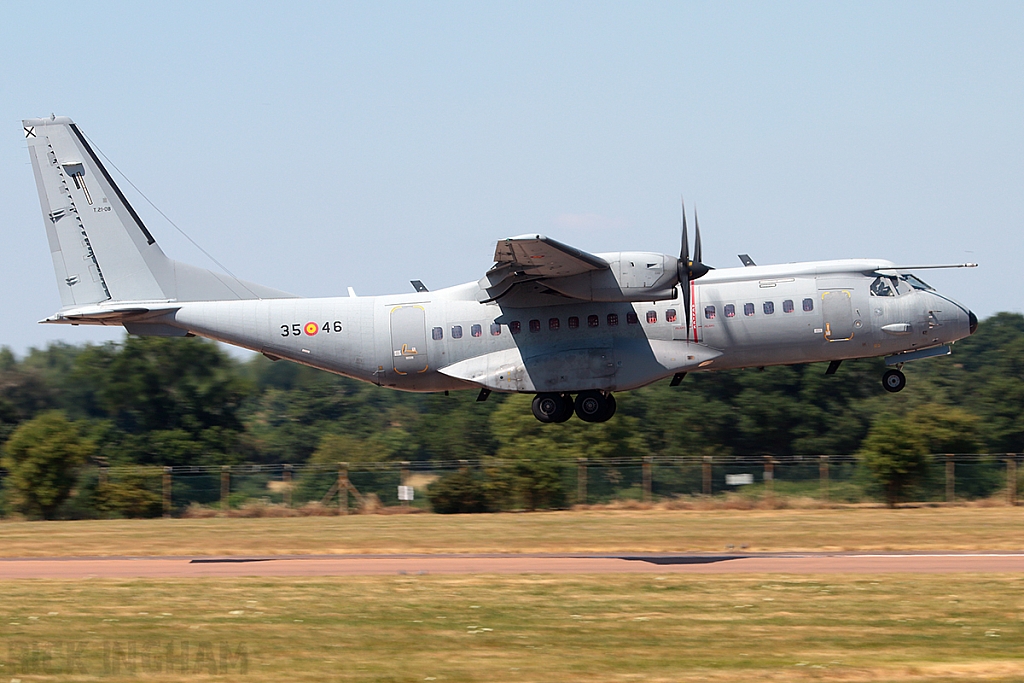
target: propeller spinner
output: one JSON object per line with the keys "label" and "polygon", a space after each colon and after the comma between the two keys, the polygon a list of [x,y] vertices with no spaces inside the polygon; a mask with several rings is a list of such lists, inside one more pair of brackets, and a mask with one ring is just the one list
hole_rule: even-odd
{"label": "propeller spinner", "polygon": [[692,260],[689,255],[689,247],[688,232],[685,211],[685,204],[682,204],[682,236],[680,256],[677,262],[678,281],[681,288],[685,310],[687,334],[688,338],[691,325],[691,282],[704,276],[712,268],[702,263],[702,245],[698,219],[695,209],[695,246]]}

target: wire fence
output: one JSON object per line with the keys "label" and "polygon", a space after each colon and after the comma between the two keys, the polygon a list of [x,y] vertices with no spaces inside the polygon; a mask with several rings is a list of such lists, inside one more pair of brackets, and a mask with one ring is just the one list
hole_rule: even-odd
{"label": "wire fence", "polygon": [[[663,457],[537,462],[528,459],[505,461],[499,459],[363,463],[153,467],[149,466],[88,467],[80,474],[68,516],[108,515],[138,517],[180,514],[187,509],[234,510],[248,506],[272,506],[284,509],[316,508],[334,513],[400,506],[439,510],[441,483],[457,483],[455,496],[470,496],[474,491],[492,501],[476,509],[528,509],[626,501],[657,502],[691,496],[807,497],[830,503],[851,503],[885,499],[885,493],[853,455],[775,457]],[[903,500],[918,502],[955,502],[1004,496],[1007,503],[1014,505],[1022,483],[1021,454],[937,454],[927,457],[927,466],[903,492]]]}

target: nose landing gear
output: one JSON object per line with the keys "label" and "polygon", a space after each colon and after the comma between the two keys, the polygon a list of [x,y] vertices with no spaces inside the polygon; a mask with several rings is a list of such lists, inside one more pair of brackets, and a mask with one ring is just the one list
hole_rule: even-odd
{"label": "nose landing gear", "polygon": [[882,383],[886,391],[893,393],[901,391],[906,385],[907,379],[900,369],[889,369],[883,374]]}

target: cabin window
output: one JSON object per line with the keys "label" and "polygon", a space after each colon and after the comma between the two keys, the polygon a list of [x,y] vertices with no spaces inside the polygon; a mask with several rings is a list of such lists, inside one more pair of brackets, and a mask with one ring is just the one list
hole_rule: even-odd
{"label": "cabin window", "polygon": [[755,313],[754,303],[745,303],[743,311],[745,316],[753,316]]}
{"label": "cabin window", "polygon": [[477,324],[471,325],[471,333],[472,337],[482,337],[482,330],[481,325]]}
{"label": "cabin window", "polygon": [[521,332],[521,322],[517,320],[509,322],[509,329],[512,334],[517,334]]}
{"label": "cabin window", "polygon": [[773,301],[765,301],[763,304],[763,310],[766,315],[770,315],[774,314],[775,309]]}
{"label": "cabin window", "polygon": [[897,296],[893,286],[891,286],[890,282],[895,283],[887,278],[880,276],[874,280],[870,286],[870,292],[872,296],[887,297],[892,297]]}
{"label": "cabin window", "polygon": [[794,304],[792,300],[783,300],[783,313],[792,313],[794,310]]}
{"label": "cabin window", "polygon": [[594,328],[599,327],[599,315],[588,315],[588,327]]}
{"label": "cabin window", "polygon": [[802,303],[802,307],[804,312],[809,312],[813,311],[814,307],[814,302],[812,298],[805,298]]}
{"label": "cabin window", "polygon": [[537,318],[529,321],[529,328],[531,333],[535,333],[540,331],[540,322]]}
{"label": "cabin window", "polygon": [[638,324],[639,320],[637,314],[634,312],[627,312],[627,324],[633,325],[634,324]]}
{"label": "cabin window", "polygon": [[570,316],[568,319],[568,325],[569,329],[578,329],[580,324],[579,317],[575,316]]}
{"label": "cabin window", "polygon": [[657,311],[648,311],[646,314],[646,320],[648,324],[653,324],[657,322]]}
{"label": "cabin window", "polygon": [[451,328],[451,335],[453,339],[462,339],[463,334],[462,326],[456,325]]}
{"label": "cabin window", "polygon": [[440,327],[433,327],[432,330],[432,340],[443,340],[443,329]]}
{"label": "cabin window", "polygon": [[501,325],[495,322],[490,325],[490,334],[493,336],[499,336],[501,333]]}
{"label": "cabin window", "polygon": [[549,318],[549,330],[554,331],[558,331],[560,327],[560,322],[559,318]]}
{"label": "cabin window", "polygon": [[677,314],[676,309],[667,309],[665,314],[666,318],[666,322],[671,323],[676,322]]}
{"label": "cabin window", "polygon": [[712,306],[706,306],[704,310],[704,314],[706,319],[711,320],[716,317],[716,310],[715,306],[711,305]]}
{"label": "cabin window", "polygon": [[614,313],[609,313],[607,316],[607,322],[608,326],[618,326],[618,315]]}
{"label": "cabin window", "polygon": [[735,317],[736,311],[734,304],[728,304],[724,306],[724,313],[725,317],[730,318]]}

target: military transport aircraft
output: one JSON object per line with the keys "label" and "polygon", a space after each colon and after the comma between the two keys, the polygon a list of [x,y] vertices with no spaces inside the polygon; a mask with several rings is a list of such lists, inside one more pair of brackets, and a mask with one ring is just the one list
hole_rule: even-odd
{"label": "military transport aircraft", "polygon": [[616,412],[613,392],[634,389],[668,377],[674,387],[689,372],[829,361],[828,375],[845,359],[885,356],[888,367],[881,382],[892,393],[905,387],[904,362],[950,353],[950,344],[976,331],[977,316],[909,272],[924,268],[974,266],[900,266],[885,260],[839,260],[760,266],[741,254],[742,267],[715,269],[703,264],[699,225],[691,258],[684,211],[681,255],[642,252],[588,253],[535,233],[498,241],[493,264],[480,281],[432,291],[413,280],[414,292],[386,296],[303,298],[168,259],[79,129],[68,117],[23,121],[61,299],[61,310],[42,323],[121,325],[131,334],[146,336],[202,336],[389,388],[424,393],[474,388],[482,401],[493,391],[534,393],[533,413],[541,422],[558,423],[576,415],[585,422],[604,422]]}

